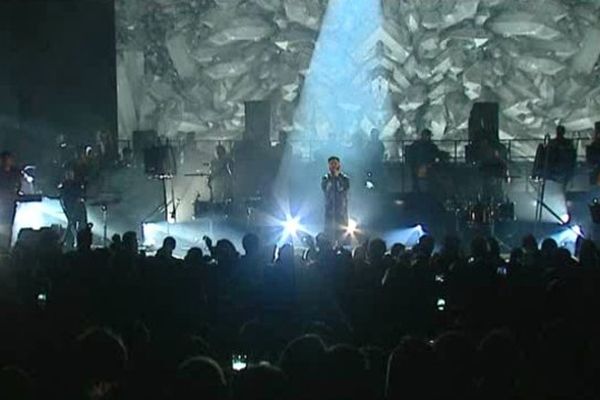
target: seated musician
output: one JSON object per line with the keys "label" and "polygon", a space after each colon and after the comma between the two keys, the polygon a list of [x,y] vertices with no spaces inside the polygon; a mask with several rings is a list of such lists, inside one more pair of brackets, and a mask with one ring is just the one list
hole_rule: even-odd
{"label": "seated musician", "polygon": [[591,169],[590,174],[590,185],[600,186],[600,121],[595,123],[594,131],[594,135],[592,143],[586,148],[586,160]]}
{"label": "seated musician", "polygon": [[438,147],[432,140],[432,132],[428,129],[424,129],[421,133],[421,137],[407,148],[406,153],[407,162],[410,168],[413,185],[413,191],[419,193],[428,192],[432,177],[432,171],[435,165],[443,160],[447,157],[446,153],[441,151]]}
{"label": "seated musician", "polygon": [[545,172],[545,178],[561,183],[565,185],[570,181],[574,173],[576,162],[576,150],[572,141],[566,138],[566,128],[560,124],[556,129],[556,137],[549,141],[547,148]]}

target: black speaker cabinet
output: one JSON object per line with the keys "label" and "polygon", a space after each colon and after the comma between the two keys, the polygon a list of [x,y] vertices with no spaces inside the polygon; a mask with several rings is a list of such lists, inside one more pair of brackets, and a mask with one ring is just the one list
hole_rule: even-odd
{"label": "black speaker cabinet", "polygon": [[155,146],[149,147],[144,150],[144,166],[146,174],[152,176],[165,176],[169,175],[173,176],[177,174],[177,166],[175,154],[172,147],[168,145],[161,145],[159,146]]}
{"label": "black speaker cabinet", "polygon": [[132,140],[133,152],[134,159],[141,162],[144,158],[144,154],[146,149],[151,147],[157,145],[158,141],[158,133],[153,130],[142,130],[140,131],[134,131],[132,136]]}
{"label": "black speaker cabinet", "polygon": [[244,140],[254,142],[258,144],[268,145],[270,142],[272,119],[271,101],[250,101],[245,103],[245,123]]}
{"label": "black speaker cabinet", "polygon": [[468,130],[469,134],[469,140],[472,142],[476,142],[485,139],[495,142],[499,142],[499,104],[494,102],[479,102],[474,104],[470,113]]}

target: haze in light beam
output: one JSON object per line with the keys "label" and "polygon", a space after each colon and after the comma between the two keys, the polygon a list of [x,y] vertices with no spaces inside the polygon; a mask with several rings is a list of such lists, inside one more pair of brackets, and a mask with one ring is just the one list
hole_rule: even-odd
{"label": "haze in light beam", "polygon": [[[311,157],[317,163],[301,164],[292,154],[292,147],[288,146],[274,186],[275,195],[283,212],[301,217],[306,226],[321,226],[323,217],[323,197],[320,187],[320,179],[327,170],[327,157],[333,154],[341,157],[344,170],[352,179],[351,192],[361,187],[364,171],[360,170],[361,160],[365,155],[362,147],[351,149],[345,145],[357,134],[368,135],[373,127],[381,130],[390,119],[392,111],[385,69],[383,67],[385,47],[378,40],[384,21],[380,0],[329,0],[328,8],[324,16],[320,32],[303,86],[294,119],[293,141],[301,141],[301,148],[310,143]],[[368,205],[352,200],[350,210],[351,216],[365,222],[366,218],[363,212],[356,212],[356,208],[368,209]],[[290,198],[290,187],[294,187],[296,193],[303,193],[301,197]]]}
{"label": "haze in light beam", "polygon": [[387,80],[378,67],[382,56],[380,48],[382,44],[373,39],[373,35],[383,24],[383,16],[380,0],[330,0],[323,22],[303,88],[295,119],[296,132],[306,134],[313,138],[325,139],[336,138],[346,138],[360,131],[368,134],[373,127],[382,129],[392,112],[388,94]]}

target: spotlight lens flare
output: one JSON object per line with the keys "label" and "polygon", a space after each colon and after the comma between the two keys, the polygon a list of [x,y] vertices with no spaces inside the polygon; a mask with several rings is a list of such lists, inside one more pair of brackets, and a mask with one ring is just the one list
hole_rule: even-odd
{"label": "spotlight lens flare", "polygon": [[358,230],[358,223],[356,220],[352,219],[351,218],[348,222],[348,226],[346,228],[346,233],[349,235],[354,235]]}
{"label": "spotlight lens flare", "polygon": [[284,230],[284,234],[287,236],[296,236],[299,231],[301,230],[302,226],[299,217],[295,217],[293,218],[288,218],[283,224]]}

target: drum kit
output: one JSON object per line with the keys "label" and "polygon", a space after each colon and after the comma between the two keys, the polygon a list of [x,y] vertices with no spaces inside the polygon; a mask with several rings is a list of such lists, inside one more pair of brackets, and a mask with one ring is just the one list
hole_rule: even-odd
{"label": "drum kit", "polygon": [[485,201],[478,198],[474,201],[466,201],[462,202],[455,199],[448,200],[445,205],[446,211],[456,214],[457,223],[465,223],[469,227],[493,226],[496,223],[515,221],[515,203],[506,198],[503,202]]}

